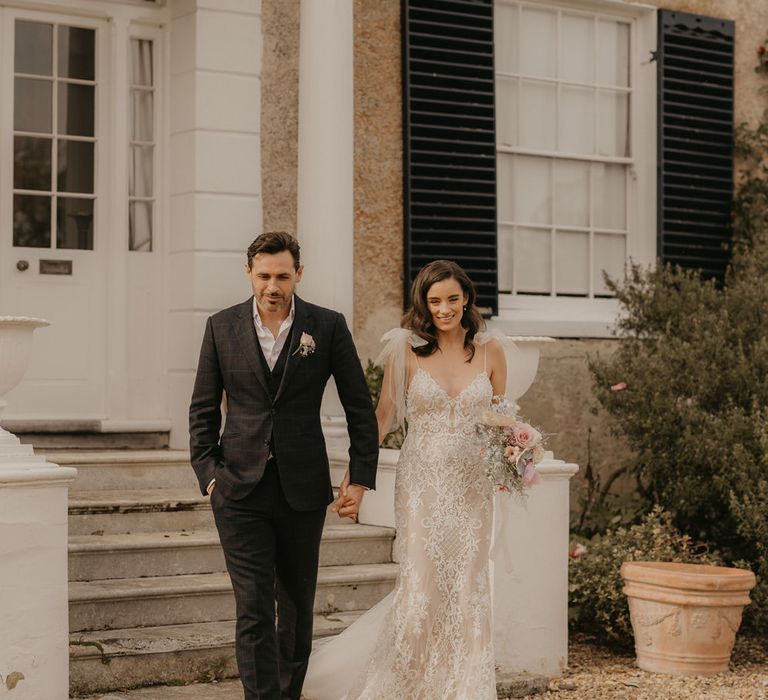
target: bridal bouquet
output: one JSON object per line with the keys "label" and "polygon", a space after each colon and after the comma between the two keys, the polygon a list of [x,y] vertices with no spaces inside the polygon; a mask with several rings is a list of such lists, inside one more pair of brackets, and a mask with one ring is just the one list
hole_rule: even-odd
{"label": "bridal bouquet", "polygon": [[544,456],[543,438],[540,432],[527,423],[517,420],[508,399],[493,402],[491,410],[485,412],[476,426],[477,433],[483,443],[482,454],[487,477],[500,490],[522,494],[524,488],[537,484],[541,480],[535,466]]}

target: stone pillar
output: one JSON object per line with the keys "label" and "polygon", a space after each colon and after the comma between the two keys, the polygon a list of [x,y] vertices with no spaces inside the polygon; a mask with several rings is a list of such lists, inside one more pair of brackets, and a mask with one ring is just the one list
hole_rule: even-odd
{"label": "stone pillar", "polygon": [[[300,11],[298,196],[297,231],[306,270],[297,292],[309,301],[343,312],[349,327],[353,329],[354,189],[353,0],[302,0]],[[343,449],[347,439],[343,413],[334,384],[330,382],[323,401],[324,428],[329,449]]]}
{"label": "stone pillar", "polygon": [[528,490],[525,502],[508,494],[495,494],[495,509],[493,563],[494,639],[499,681],[503,684],[507,679],[529,674],[550,677],[561,675],[567,666],[568,614],[569,480],[578,470],[578,466],[553,458],[551,451],[538,466],[541,483]]}
{"label": "stone pillar", "polygon": [[[69,694],[67,536],[68,486],[78,473],[72,468],[61,468],[34,454],[32,446],[21,444],[17,437],[0,427],[0,698],[23,698],[27,700],[66,700]],[[0,317],[0,413],[7,403],[2,397],[20,381],[28,365],[33,329],[48,325],[48,321],[21,317]]]}
{"label": "stone pillar", "polygon": [[261,136],[260,129],[262,32],[260,0],[191,0],[171,3],[170,41],[170,128],[169,162],[170,228],[167,263],[168,316],[167,335],[169,410],[172,423],[171,447],[188,447],[188,410],[202,336],[208,315],[246,299],[253,292],[243,269],[248,245],[262,230],[261,175]]}

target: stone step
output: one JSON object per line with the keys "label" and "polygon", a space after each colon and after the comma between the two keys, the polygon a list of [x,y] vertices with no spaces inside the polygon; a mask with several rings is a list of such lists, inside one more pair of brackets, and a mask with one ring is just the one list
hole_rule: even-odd
{"label": "stone step", "polygon": [[215,528],[208,498],[201,495],[198,489],[153,489],[124,491],[116,490],[84,491],[71,493],[69,499],[69,535],[120,534],[140,532],[179,531],[194,531]]}
{"label": "stone step", "polygon": [[[92,535],[125,534],[143,532],[187,531],[210,529],[215,527],[208,497],[202,496],[198,489],[157,489],[74,491],[69,495],[69,535]],[[325,522],[330,525],[355,525],[350,518],[340,518],[331,509],[332,503],[327,510]]]}
{"label": "stone step", "polygon": [[[228,620],[234,619],[234,601],[228,576],[224,573],[210,573],[158,577],[76,582],[69,583],[69,622],[71,631],[78,631],[136,627],[149,624],[167,625]],[[314,611],[323,614],[335,612],[367,609],[384,597],[393,587],[398,567],[392,563],[320,567]]]}
{"label": "stone step", "polygon": [[[71,581],[85,581],[208,573],[226,571],[217,531],[211,529],[191,532],[168,532],[73,536],[69,538],[69,577]],[[321,566],[384,563],[391,562],[393,533],[392,529],[372,526],[334,524],[326,527],[323,533],[320,556]]]}
{"label": "stone step", "polygon": [[190,463],[189,451],[163,449],[159,450],[41,450],[48,460],[62,466],[74,467],[78,469],[78,476],[70,488],[70,492],[163,489],[197,489],[197,480]]}
{"label": "stone step", "polygon": [[[234,624],[231,620],[180,625],[111,630],[104,632],[78,632],[70,635],[70,692],[78,695],[160,683],[173,684],[215,680],[237,676],[234,646]],[[314,624],[314,638],[322,638],[340,633],[360,615],[360,610],[323,616],[316,614]]]}

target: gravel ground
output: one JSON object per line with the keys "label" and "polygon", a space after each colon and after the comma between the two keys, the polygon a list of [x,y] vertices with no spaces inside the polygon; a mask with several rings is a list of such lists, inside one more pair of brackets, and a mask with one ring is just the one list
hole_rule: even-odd
{"label": "gravel ground", "polygon": [[645,700],[711,699],[716,700],[768,700],[768,638],[762,639],[738,637],[732,658],[729,672],[707,677],[679,677],[645,672],[638,669],[633,656],[609,651],[591,644],[587,638],[573,637],[569,649],[569,669],[564,678],[552,681],[547,692],[536,695],[535,699],[580,700],[626,699]]}

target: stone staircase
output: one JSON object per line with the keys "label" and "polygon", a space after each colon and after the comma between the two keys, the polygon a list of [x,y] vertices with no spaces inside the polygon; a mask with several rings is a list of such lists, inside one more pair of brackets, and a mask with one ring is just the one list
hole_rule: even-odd
{"label": "stone staircase", "polygon": [[[199,494],[187,452],[168,450],[76,451],[47,452],[48,459],[61,465],[78,467],[79,475],[69,494],[69,549],[70,691],[77,695],[144,685],[218,679],[237,675],[234,653],[234,600],[208,501]],[[392,561],[393,530],[341,521],[329,510],[321,547],[321,563],[315,607],[315,636],[324,637],[338,633],[391,590],[398,567]]]}

